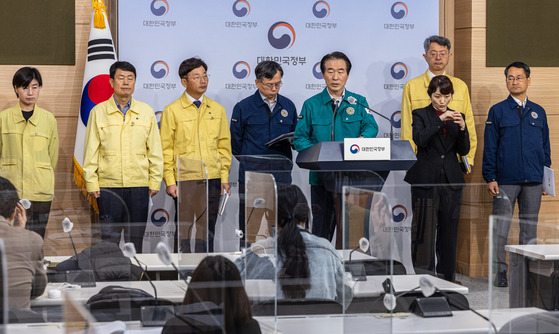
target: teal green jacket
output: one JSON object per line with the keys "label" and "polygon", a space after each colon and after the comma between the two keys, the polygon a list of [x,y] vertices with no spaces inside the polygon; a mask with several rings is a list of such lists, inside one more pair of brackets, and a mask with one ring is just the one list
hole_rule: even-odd
{"label": "teal green jacket", "polygon": [[[294,146],[297,151],[301,151],[313,145],[323,141],[331,141],[331,136],[333,112],[330,94],[329,94],[326,87],[322,92],[306,100],[303,105],[294,135]],[[368,104],[365,97],[345,90],[344,100],[341,104],[334,120],[334,141],[343,141],[344,138],[357,138],[359,137],[372,138],[376,137],[378,130],[378,126],[372,114],[370,114],[362,107],[358,105],[351,105],[347,102],[347,98],[351,96],[355,97],[358,102],[368,107]],[[315,185],[319,186],[323,185],[316,172],[311,172],[309,181],[311,185]]]}

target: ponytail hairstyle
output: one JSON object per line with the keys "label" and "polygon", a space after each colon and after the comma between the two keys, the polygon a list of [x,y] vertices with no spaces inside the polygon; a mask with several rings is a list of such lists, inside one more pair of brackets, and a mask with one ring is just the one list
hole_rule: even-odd
{"label": "ponytail hairstyle", "polygon": [[278,186],[278,204],[277,215],[278,225],[281,230],[278,235],[277,244],[278,254],[283,260],[283,266],[279,272],[278,280],[285,297],[290,298],[305,298],[306,294],[306,290],[310,289],[310,272],[308,258],[306,252],[306,246],[298,224],[302,222],[306,225],[308,221],[310,211],[305,197],[300,188],[295,185]]}

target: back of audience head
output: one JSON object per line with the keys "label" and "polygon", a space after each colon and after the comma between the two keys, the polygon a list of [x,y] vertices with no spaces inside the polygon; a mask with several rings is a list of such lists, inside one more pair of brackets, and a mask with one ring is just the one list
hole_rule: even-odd
{"label": "back of audience head", "polygon": [[14,214],[16,206],[19,201],[19,198],[16,187],[6,178],[0,177],[0,216],[1,216],[8,220],[11,219]]}
{"label": "back of audience head", "polygon": [[278,280],[285,297],[290,298],[305,298],[306,292],[310,287],[310,271],[305,242],[301,234],[302,230],[298,227],[301,222],[307,225],[310,211],[305,197],[300,188],[294,185],[278,186],[278,202],[277,215],[278,225],[281,230],[278,235],[277,243],[278,253],[283,259],[283,266],[279,272]]}
{"label": "back of audience head", "polygon": [[247,295],[241,280],[240,274],[234,263],[222,256],[218,255],[216,256],[208,256],[202,260],[193,273],[191,281],[183,302],[185,305],[203,302],[211,302],[218,306],[222,305],[226,332],[241,328],[249,323],[252,318],[251,306]]}

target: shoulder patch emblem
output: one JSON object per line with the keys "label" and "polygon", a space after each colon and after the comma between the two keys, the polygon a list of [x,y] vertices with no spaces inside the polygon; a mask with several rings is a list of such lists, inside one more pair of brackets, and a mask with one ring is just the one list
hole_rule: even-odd
{"label": "shoulder patch emblem", "polygon": [[346,109],[347,114],[349,115],[353,115],[355,113],[355,109],[351,107],[350,107]]}
{"label": "shoulder patch emblem", "polygon": [[491,121],[486,121],[486,125],[491,125],[494,123]]}
{"label": "shoulder patch emblem", "polygon": [[374,114],[372,110],[368,108],[366,109],[365,109],[368,114],[374,116]]}
{"label": "shoulder patch emblem", "polygon": [[281,114],[283,117],[287,117],[288,115],[288,114],[287,110],[283,109],[281,112]]}
{"label": "shoulder patch emblem", "polygon": [[536,112],[532,111],[531,114],[532,118],[537,119],[538,118],[538,114]]}

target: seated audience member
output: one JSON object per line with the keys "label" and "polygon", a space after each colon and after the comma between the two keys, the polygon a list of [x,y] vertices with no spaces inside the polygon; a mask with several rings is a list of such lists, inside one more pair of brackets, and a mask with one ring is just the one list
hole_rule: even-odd
{"label": "seated audience member", "polygon": [[[332,299],[347,307],[352,299],[352,292],[350,287],[344,285],[344,267],[343,260],[331,243],[326,239],[313,235],[307,231],[310,210],[305,197],[300,188],[294,185],[278,186],[278,195],[277,216],[278,226],[277,249],[278,257],[275,271],[279,282],[278,298],[296,299],[309,298]],[[273,242],[270,238],[254,243],[244,258],[238,259],[237,264],[246,275],[246,279],[273,279],[273,265],[266,256],[261,257],[254,253],[267,249],[266,253],[273,254]]]}
{"label": "seated audience member", "polygon": [[252,318],[251,306],[238,270],[234,263],[222,256],[209,256],[202,260],[192,275],[183,303],[182,308],[176,310],[175,317],[169,320],[163,328],[162,334],[177,333],[214,333],[257,334],[261,333],[260,327],[257,321]]}
{"label": "seated audience member", "polygon": [[116,242],[104,241],[100,243],[85,249],[83,251],[60,263],[56,267],[56,271],[64,273],[67,271],[88,270],[92,270],[95,276],[95,281],[123,281],[140,280],[142,273],[142,269],[136,265],[132,264],[130,259],[124,256],[122,251]]}
{"label": "seated audience member", "polygon": [[0,237],[4,242],[6,251],[8,275],[8,304],[10,308],[30,308],[30,299],[42,295],[46,287],[47,279],[43,266],[43,240],[39,234],[25,229],[27,219],[25,210],[19,202],[18,194],[14,185],[7,178],[0,177]]}

